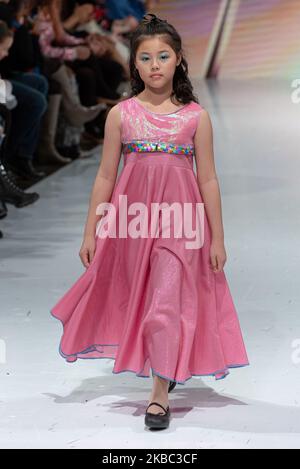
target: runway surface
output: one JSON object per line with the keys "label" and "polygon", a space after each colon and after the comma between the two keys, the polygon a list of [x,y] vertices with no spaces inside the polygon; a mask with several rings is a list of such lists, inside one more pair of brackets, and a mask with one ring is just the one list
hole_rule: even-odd
{"label": "runway surface", "polygon": [[210,114],[214,130],[214,153],[221,191],[227,260],[225,271],[237,310],[250,363],[249,367],[233,369],[224,380],[216,381],[211,377],[193,377],[183,386],[178,384],[170,395],[171,421],[168,430],[152,432],[144,427],[144,415],[151,389],[152,378],[139,378],[130,372],[112,374],[113,359],[79,360],[74,363],[66,363],[57,350],[63,329],[60,322],[50,315],[50,308],[84,271],[78,255],[88,207],[88,200],[101,155],[97,154],[87,160],[77,160],[30,188],[40,193],[40,198],[34,205],[19,209],[9,206],[9,216],[0,222],[4,237],[0,242],[0,410],[0,448],[300,448],[300,314],[299,253],[300,245],[299,208],[300,204],[299,177],[300,166],[299,129],[300,104],[293,103],[291,82],[258,79],[249,81],[193,81],[200,101]]}

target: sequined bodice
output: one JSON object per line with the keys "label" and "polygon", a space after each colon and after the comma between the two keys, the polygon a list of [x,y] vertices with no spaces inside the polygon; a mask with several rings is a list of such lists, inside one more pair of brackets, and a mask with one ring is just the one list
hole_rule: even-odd
{"label": "sequined bodice", "polygon": [[145,108],[134,96],[122,101],[118,104],[121,114],[121,134],[122,150],[124,154],[135,153],[166,153],[193,157],[194,153],[194,137],[198,124],[200,112],[202,109],[201,105],[193,101],[181,107],[177,110],[173,112],[165,114],[155,113]]}

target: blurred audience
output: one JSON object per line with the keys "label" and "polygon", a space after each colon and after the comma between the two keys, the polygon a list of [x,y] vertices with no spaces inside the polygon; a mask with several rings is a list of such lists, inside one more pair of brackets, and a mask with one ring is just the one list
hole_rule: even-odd
{"label": "blurred audience", "polygon": [[123,0],[0,0],[0,220],[8,215],[7,204],[21,207],[34,203],[40,196],[35,192],[28,192],[25,188],[52,172],[52,166],[68,165],[73,159],[91,156],[103,141],[106,116],[111,107],[128,96],[130,77],[128,60],[129,56],[129,36],[145,13],[156,5],[157,1]]}
{"label": "blurred audience", "polygon": [[120,34],[129,33],[135,29],[145,13],[155,7],[159,2],[159,0],[107,0],[106,4],[107,14],[108,18],[112,21],[111,29],[113,34],[118,38]]}

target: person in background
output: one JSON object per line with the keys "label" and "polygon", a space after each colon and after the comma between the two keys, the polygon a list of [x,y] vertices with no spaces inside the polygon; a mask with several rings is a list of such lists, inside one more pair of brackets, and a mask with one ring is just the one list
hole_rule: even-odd
{"label": "person in background", "polygon": [[[81,0],[83,3],[78,3],[74,0],[64,0],[62,6],[61,16],[63,23],[64,29],[69,32],[76,35],[86,36],[86,33],[89,33],[89,45],[93,47],[93,53],[99,57],[101,57],[98,51],[103,51],[104,54],[122,65],[127,79],[130,80],[129,63],[128,65],[129,52],[128,48],[114,37],[110,32],[103,29],[96,20],[97,16],[97,6],[92,3],[92,0]],[[85,3],[87,1],[91,3]]]}
{"label": "person in background", "polygon": [[155,7],[159,2],[159,0],[106,0],[105,4],[107,17],[112,21],[111,29],[113,34],[117,37],[125,33],[129,33],[133,31],[137,28],[139,22],[142,18],[145,13]]}
{"label": "person in background", "polygon": [[[46,172],[37,170],[33,164],[33,160],[38,142],[41,119],[47,108],[48,82],[44,76],[38,73],[22,71],[13,69],[10,61],[9,50],[13,44],[13,40],[12,43],[0,62],[0,73],[2,77],[8,79],[12,86],[12,92],[16,99],[18,104],[11,112],[12,121],[11,126],[10,133],[7,140],[5,157],[10,170],[14,173],[23,178],[31,180],[35,180],[45,176]],[[20,0],[12,0],[7,4],[0,3],[0,19],[6,22],[8,28],[17,30],[19,26],[23,23],[23,16],[24,1]],[[24,48],[24,56],[28,53]]]}
{"label": "person in background", "polygon": [[[39,8],[39,24],[37,28],[39,32],[39,43],[44,57],[55,58],[60,58],[75,74],[79,89],[80,99],[82,104],[87,107],[93,107],[100,103],[107,106],[116,104],[121,99],[121,95],[117,90],[118,85],[123,81],[128,80],[128,70],[124,70],[122,64],[113,58],[112,50],[114,47],[114,43],[108,44],[109,38],[104,37],[102,38],[95,34],[91,34],[83,33],[83,37],[76,37],[66,32],[63,27],[64,35],[64,39],[63,43],[58,44],[55,38],[54,22],[58,20],[63,23],[69,19],[64,17],[61,21],[59,15],[55,15],[55,21],[52,19],[50,6],[53,0],[42,0],[38,2]],[[85,124],[85,137],[92,139],[102,139],[105,119],[107,112],[107,107],[92,120]],[[62,3],[57,1],[55,7],[61,9]],[[54,74],[55,79],[59,79]]]}
{"label": "person in background", "polygon": [[22,80],[24,73],[32,73],[46,76],[48,83],[47,110],[43,116],[39,134],[39,143],[36,151],[39,162],[48,164],[53,162],[64,164],[72,161],[59,154],[55,146],[55,139],[57,119],[59,110],[61,97],[59,84],[52,80],[51,77],[45,75],[45,64],[39,49],[37,36],[33,33],[32,16],[31,16],[36,4],[36,0],[11,0],[7,6],[0,6],[0,15],[12,28],[14,32],[14,40],[6,61],[6,66],[10,69],[12,78]]}
{"label": "person in background", "polygon": [[[5,90],[4,91],[4,97],[1,93],[0,116],[1,123],[0,128],[0,213],[0,218],[6,217],[7,213],[6,203],[12,204],[16,207],[23,207],[34,202],[40,197],[36,192],[27,193],[20,188],[17,184],[13,173],[7,167],[5,160],[7,137],[10,133],[12,121],[11,117],[13,112],[19,105],[16,98],[13,93],[13,87],[9,80],[6,80],[1,77],[1,91]],[[10,48],[13,42],[13,34],[5,22],[0,20],[0,62],[7,57]]]}

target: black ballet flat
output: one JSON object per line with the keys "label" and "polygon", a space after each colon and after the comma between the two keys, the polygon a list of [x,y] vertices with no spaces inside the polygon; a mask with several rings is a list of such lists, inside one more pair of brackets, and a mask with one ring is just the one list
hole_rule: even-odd
{"label": "black ballet flat", "polygon": [[171,392],[175,387],[177,383],[175,382],[177,381],[170,381],[169,388],[168,387],[168,392]]}
{"label": "black ballet flat", "polygon": [[[148,406],[146,410],[145,417],[145,425],[149,427],[150,428],[166,428],[169,426],[170,414],[170,410],[168,405],[166,409],[160,404],[156,402],[151,402]],[[149,407],[154,404],[161,407],[164,411],[166,413],[162,414],[164,413],[155,414],[147,412]]]}

